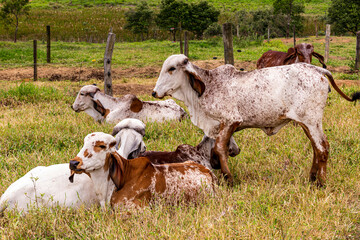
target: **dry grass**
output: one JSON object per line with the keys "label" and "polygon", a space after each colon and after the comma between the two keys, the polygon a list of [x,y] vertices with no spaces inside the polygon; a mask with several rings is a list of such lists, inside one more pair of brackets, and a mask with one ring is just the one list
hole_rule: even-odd
{"label": "dry grass", "polygon": [[[204,198],[197,204],[170,206],[159,201],[147,208],[134,212],[120,210],[115,213],[96,208],[75,210],[58,208],[35,210],[23,216],[16,212],[5,213],[0,219],[0,239],[45,238],[98,239],[132,239],[136,238],[157,239],[310,239],[360,239],[360,183],[359,179],[360,147],[360,116],[359,105],[355,106],[347,102],[334,91],[330,95],[324,117],[324,128],[331,146],[331,151],[328,166],[328,180],[326,188],[318,188],[308,183],[309,172],[312,160],[312,151],[310,143],[301,129],[290,124],[273,137],[267,137],[262,131],[255,129],[247,129],[235,134],[235,138],[242,151],[239,156],[230,159],[230,167],[235,179],[235,187],[229,188],[225,185],[220,186],[217,196]],[[89,133],[95,131],[111,132],[113,125],[96,123],[86,113],[74,113],[69,106],[74,99],[80,83],[60,82],[39,82],[35,84],[44,87],[43,91],[53,86],[58,97],[54,99],[46,95],[29,104],[24,93],[24,101],[9,96],[4,100],[12,100],[10,105],[0,105],[0,193],[3,193],[10,184],[36,166],[68,162],[70,158],[74,157],[82,146],[83,138]],[[202,133],[188,120],[180,123],[174,122],[163,124],[147,124],[145,140],[148,150],[173,150],[180,144],[185,143],[195,145],[202,139]],[[12,82],[2,82],[6,91],[14,88],[19,84]],[[348,94],[356,89],[344,88]],[[142,96],[143,99],[152,99],[147,96]]]}

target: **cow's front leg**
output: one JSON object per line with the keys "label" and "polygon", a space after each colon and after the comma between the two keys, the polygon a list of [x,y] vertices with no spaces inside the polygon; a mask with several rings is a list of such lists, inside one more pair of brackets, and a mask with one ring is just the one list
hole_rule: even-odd
{"label": "cow's front leg", "polygon": [[235,123],[229,124],[221,123],[220,126],[220,130],[218,136],[217,134],[215,145],[213,150],[213,154],[216,154],[220,162],[220,165],[221,171],[223,175],[228,182],[228,183],[231,187],[233,184],[233,178],[228,166],[228,144],[233,133],[239,125],[239,123]]}

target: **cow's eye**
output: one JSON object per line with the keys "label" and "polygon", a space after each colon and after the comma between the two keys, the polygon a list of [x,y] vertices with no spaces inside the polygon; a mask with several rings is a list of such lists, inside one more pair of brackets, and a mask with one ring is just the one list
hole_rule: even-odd
{"label": "cow's eye", "polygon": [[176,68],[175,67],[171,67],[168,71],[170,72],[175,70]]}
{"label": "cow's eye", "polygon": [[105,149],[107,147],[104,145],[99,145],[100,148]]}
{"label": "cow's eye", "polygon": [[84,93],[80,93],[81,96],[85,96],[85,94]]}

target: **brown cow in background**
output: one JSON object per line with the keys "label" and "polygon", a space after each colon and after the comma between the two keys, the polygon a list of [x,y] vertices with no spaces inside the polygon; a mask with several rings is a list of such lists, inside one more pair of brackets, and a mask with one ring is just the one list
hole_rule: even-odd
{"label": "brown cow in background", "polygon": [[320,63],[322,64],[323,68],[327,68],[324,62],[324,57],[318,53],[314,52],[314,48],[312,44],[302,43],[297,45],[293,48],[289,48],[287,53],[276,51],[270,50],[266,52],[258,59],[257,64],[257,69],[276,66],[293,64],[291,63],[303,62],[311,64],[312,56],[318,58]]}

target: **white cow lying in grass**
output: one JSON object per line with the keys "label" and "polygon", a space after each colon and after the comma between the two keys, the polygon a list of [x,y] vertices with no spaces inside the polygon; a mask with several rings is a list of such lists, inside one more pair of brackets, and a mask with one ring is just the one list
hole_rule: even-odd
{"label": "white cow lying in grass", "polygon": [[[69,178],[70,171],[68,163],[46,166],[39,166],[33,169],[9,186],[0,199],[0,212],[6,210],[14,209],[26,211],[31,207],[49,207],[59,205],[69,207],[78,208],[82,205],[89,207],[94,204],[101,204],[104,208],[106,200],[96,194],[93,183],[87,174],[77,175],[75,179],[73,175]],[[126,119],[116,125],[117,133],[115,137],[117,141],[122,143],[117,153],[126,158],[135,158],[140,153],[145,151],[145,145],[142,140],[145,130],[145,125],[140,121],[136,119]]]}
{"label": "white cow lying in grass", "polygon": [[172,55],[165,61],[153,92],[153,96],[159,98],[166,96],[171,96],[184,102],[190,113],[192,123],[202,129],[206,135],[217,140],[213,152],[219,157],[222,173],[227,177],[231,185],[233,179],[227,164],[228,141],[234,132],[247,128],[260,128],[269,136],[275,134],[284,126],[292,120],[298,122],[311,142],[314,153],[313,162],[310,174],[310,181],[319,180],[319,184],[324,185],[326,178],[326,167],[329,150],[329,144],[323,131],[322,126],[323,111],[326,104],[329,84],[328,80],[337,92],[348,101],[355,101],[360,98],[360,93],[356,93],[350,98],[343,93],[337,86],[331,74],[328,70],[304,63],[299,63],[256,70],[249,72],[240,72],[230,65],[224,65],[212,70],[202,69],[191,63],[185,55]]}
{"label": "white cow lying in grass", "polygon": [[120,98],[115,98],[102,93],[99,88],[93,85],[87,85],[81,88],[72,106],[72,109],[77,112],[84,111],[99,122],[106,121],[110,123],[117,123],[126,118],[135,118],[144,121],[155,121],[160,122],[168,120],[181,120],[187,116],[185,110],[175,103],[175,101],[171,99],[163,101],[141,101],[134,95],[128,94]]}

